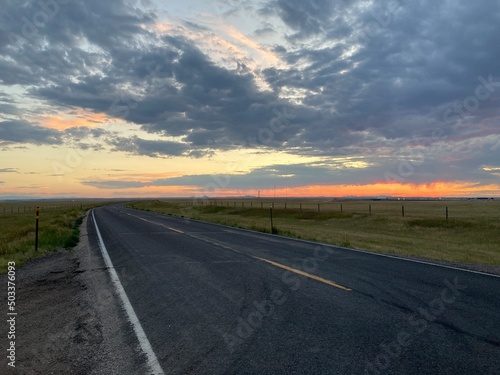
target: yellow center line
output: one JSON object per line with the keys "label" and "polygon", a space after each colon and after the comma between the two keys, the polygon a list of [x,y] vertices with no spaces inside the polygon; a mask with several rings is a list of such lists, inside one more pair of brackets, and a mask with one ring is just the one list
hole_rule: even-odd
{"label": "yellow center line", "polygon": [[175,232],[179,233],[184,234],[184,232],[180,230],[173,228],[167,226],[162,224],[145,219],[138,216],[127,213],[127,215],[135,217],[143,221],[156,225],[160,226]]}
{"label": "yellow center line", "polygon": [[180,230],[173,228],[164,226],[166,227],[164,228],[166,228],[172,231],[179,233],[184,234],[184,232]]}
{"label": "yellow center line", "polygon": [[270,264],[276,267],[284,269],[289,271],[309,278],[323,283],[343,290],[346,291],[351,291],[351,289],[343,286],[331,281],[305,272],[300,270],[289,267],[273,261],[258,257],[252,257],[254,258]]}
{"label": "yellow center line", "polygon": [[[340,289],[346,291],[351,291],[351,289],[338,284],[334,282],[308,273],[300,270],[289,267],[273,261],[258,257],[252,256],[253,258],[267,263],[279,268],[281,268],[289,271],[309,278],[323,283]],[[156,225],[161,226],[165,228],[178,233],[185,234],[183,231],[173,228],[166,226],[162,224],[145,219],[138,216],[127,213],[129,215],[150,223]],[[236,250],[226,246],[194,236],[190,235],[188,236],[199,239],[204,241],[209,242],[227,249],[233,251],[240,253],[240,252]]]}

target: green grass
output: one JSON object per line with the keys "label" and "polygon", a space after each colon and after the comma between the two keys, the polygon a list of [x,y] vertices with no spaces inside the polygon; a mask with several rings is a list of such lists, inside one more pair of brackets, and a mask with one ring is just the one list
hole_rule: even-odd
{"label": "green grass", "polygon": [[[315,201],[281,200],[274,202],[273,217],[273,233],[280,235],[305,239],[347,247],[362,249],[376,252],[466,263],[500,265],[500,201],[335,201]],[[270,233],[270,200],[251,200],[199,202],[193,207],[193,201],[183,200],[171,200],[167,201],[146,201],[130,203],[129,207],[201,220]],[[446,206],[449,210],[449,221],[445,217]],[[402,216],[401,205],[405,205],[405,217]],[[317,207],[319,202],[321,206],[319,213]],[[369,205],[373,207],[369,215]]]}
{"label": "green grass", "polygon": [[[26,210],[28,203],[18,203],[0,204],[0,273],[4,273],[7,268],[7,263],[14,261],[17,267],[22,266],[27,260],[40,257],[61,249],[71,249],[79,243],[79,227],[82,222],[85,213],[89,208],[104,204],[102,202],[96,203],[71,204],[67,202],[52,202],[50,206],[43,207],[40,213],[39,228],[39,244],[38,251],[35,251],[35,216],[34,211]],[[2,209],[7,206],[5,215]],[[31,207],[36,206],[32,202]]]}

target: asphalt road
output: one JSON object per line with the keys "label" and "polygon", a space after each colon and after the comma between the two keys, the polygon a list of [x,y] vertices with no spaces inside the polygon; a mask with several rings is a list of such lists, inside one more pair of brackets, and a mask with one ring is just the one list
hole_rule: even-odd
{"label": "asphalt road", "polygon": [[500,277],[442,267],[193,221],[115,206],[95,209],[88,222],[90,241],[97,249],[99,241],[95,221],[125,295],[131,305],[148,344],[164,374],[495,374],[500,374]]}

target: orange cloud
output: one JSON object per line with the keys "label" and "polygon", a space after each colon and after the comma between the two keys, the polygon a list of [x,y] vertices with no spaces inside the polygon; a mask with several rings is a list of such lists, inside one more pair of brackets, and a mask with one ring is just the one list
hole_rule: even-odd
{"label": "orange cloud", "polygon": [[54,129],[60,131],[75,127],[97,127],[102,126],[109,121],[110,119],[106,114],[102,113],[94,113],[82,111],[79,111],[75,114],[49,115],[45,115],[41,117],[40,125],[47,128]]}

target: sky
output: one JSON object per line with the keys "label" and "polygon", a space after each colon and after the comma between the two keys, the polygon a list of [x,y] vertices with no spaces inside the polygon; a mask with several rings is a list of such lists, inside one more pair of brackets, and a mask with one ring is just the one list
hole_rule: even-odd
{"label": "sky", "polygon": [[268,0],[163,1],[157,0],[0,0],[0,198],[150,197],[235,196],[327,196],[464,197],[483,196],[500,197],[500,2],[495,0],[476,2],[457,0],[386,1]]}

